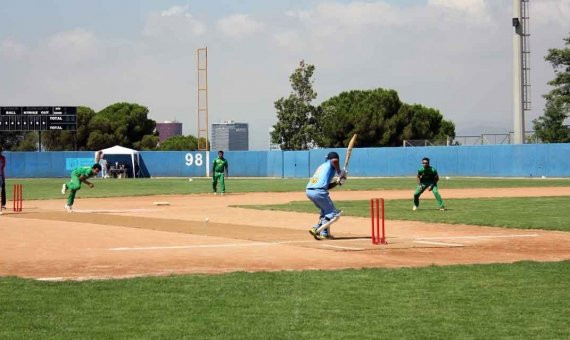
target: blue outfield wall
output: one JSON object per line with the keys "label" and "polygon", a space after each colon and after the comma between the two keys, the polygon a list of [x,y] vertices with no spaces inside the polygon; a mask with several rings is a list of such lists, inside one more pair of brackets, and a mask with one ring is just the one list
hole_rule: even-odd
{"label": "blue outfield wall", "polygon": [[[457,146],[452,147],[368,148],[354,149],[350,163],[349,171],[351,176],[373,177],[386,176],[414,176],[421,163],[421,158],[428,156],[441,175],[450,176],[519,177],[570,177],[570,144],[528,144],[521,145]],[[341,157],[341,165],[344,161],[346,149],[317,149],[308,151],[227,151],[224,156],[228,159],[230,176],[243,177],[269,177],[308,178],[323,161],[328,152],[337,151]],[[77,166],[91,164],[94,156],[94,152],[6,152],[7,163],[6,172],[7,177],[68,177],[71,170]],[[206,177],[207,161],[209,155],[210,163],[217,157],[217,152],[211,151],[208,156],[205,152],[159,152],[145,151],[140,153],[141,162],[140,166],[141,174],[147,177]]]}
{"label": "blue outfield wall", "polygon": [[164,152],[144,151],[140,153],[141,167],[141,174],[145,177],[198,177],[205,176],[206,172],[206,152],[162,151]]}
{"label": "blue outfield wall", "polygon": [[94,152],[4,152],[6,159],[6,164],[5,173],[7,177],[25,178],[32,177],[41,177],[45,178],[52,177],[67,177],[74,167],[84,165],[83,163],[86,159],[90,159],[92,164],[94,157]]}

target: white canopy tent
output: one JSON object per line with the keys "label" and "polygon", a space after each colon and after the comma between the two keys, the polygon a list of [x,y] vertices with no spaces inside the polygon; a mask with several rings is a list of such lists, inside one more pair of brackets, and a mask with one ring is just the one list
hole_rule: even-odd
{"label": "white canopy tent", "polygon": [[[102,158],[106,159],[105,158],[106,155],[129,155],[131,156],[132,166],[132,172],[133,178],[136,178],[136,170],[135,164],[139,165],[140,163],[140,156],[138,151],[117,145],[103,150],[101,150],[103,154]],[[97,152],[94,154],[97,155]]]}

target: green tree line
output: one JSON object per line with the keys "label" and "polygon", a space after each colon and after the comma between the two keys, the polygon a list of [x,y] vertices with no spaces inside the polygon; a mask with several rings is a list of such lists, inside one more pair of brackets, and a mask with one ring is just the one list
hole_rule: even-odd
{"label": "green tree line", "polygon": [[417,104],[408,104],[401,101],[396,91],[379,88],[368,90],[357,90],[345,91],[324,101],[319,105],[314,105],[313,101],[318,95],[313,89],[312,77],[316,66],[302,62],[290,77],[292,91],[289,96],[278,99],[275,103],[277,114],[277,121],[271,134],[272,143],[278,144],[284,150],[303,150],[318,147],[345,147],[353,134],[358,134],[357,145],[361,147],[401,146],[404,140],[423,139],[442,139],[455,137],[455,127],[453,122],[444,119],[441,113],[436,109]]}

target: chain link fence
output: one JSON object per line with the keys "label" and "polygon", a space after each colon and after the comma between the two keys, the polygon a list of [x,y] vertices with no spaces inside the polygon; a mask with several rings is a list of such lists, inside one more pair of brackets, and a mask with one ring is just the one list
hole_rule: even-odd
{"label": "chain link fence", "polygon": [[[457,136],[454,138],[427,140],[428,139],[414,140],[404,140],[402,147],[415,147],[438,146],[461,146],[484,145],[491,145],[512,144],[514,137],[514,132],[502,134],[485,134],[469,136]],[[541,142],[534,131],[525,131],[525,138],[527,144],[537,144]]]}

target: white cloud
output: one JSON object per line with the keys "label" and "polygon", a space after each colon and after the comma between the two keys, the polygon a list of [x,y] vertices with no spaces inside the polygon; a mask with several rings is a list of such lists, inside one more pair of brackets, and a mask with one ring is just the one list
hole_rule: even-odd
{"label": "white cloud", "polygon": [[274,36],[273,36],[278,45],[288,48],[298,48],[302,42],[303,40],[299,33],[295,31],[285,31],[283,32],[275,33]]}
{"label": "white cloud", "polygon": [[485,15],[486,9],[486,5],[485,0],[428,0],[428,5],[436,7],[441,7],[460,11],[465,12],[471,15]]}
{"label": "white cloud", "polygon": [[12,39],[6,39],[0,42],[0,57],[16,60],[21,58],[26,54],[26,49],[24,45]]}
{"label": "white cloud", "polygon": [[333,36],[339,36],[336,34],[353,33],[360,33],[372,27],[393,26],[405,25],[408,21],[406,16],[400,14],[400,9],[381,1],[378,2],[359,2],[343,3],[325,2],[321,3],[311,12],[299,17],[298,18],[313,28],[315,35],[320,37]]}
{"label": "white cloud", "polygon": [[535,22],[542,25],[549,24],[554,22],[558,25],[566,26],[567,30],[570,30],[570,1],[566,0],[543,0],[541,1],[534,1],[530,2],[530,8],[531,22]]}
{"label": "white cloud", "polygon": [[161,16],[167,17],[170,16],[182,16],[186,17],[191,18],[191,15],[189,13],[189,5],[184,5],[186,6],[174,6],[161,12]]}
{"label": "white cloud", "polygon": [[223,33],[225,35],[231,37],[239,37],[262,31],[264,27],[263,23],[252,18],[248,15],[242,14],[235,14],[219,19],[217,23],[218,27]]}
{"label": "white cloud", "polygon": [[301,19],[306,19],[310,18],[310,12],[306,10],[287,10],[286,12],[285,10],[285,15],[289,17]]}
{"label": "white cloud", "polygon": [[46,45],[47,49],[43,52],[47,54],[67,62],[82,62],[93,59],[102,54],[101,43],[92,32],[86,30],[81,28],[77,28],[72,30],[58,33],[48,38]]}
{"label": "white cloud", "polygon": [[[457,21],[469,24],[489,24],[491,21],[490,15],[486,0],[434,0],[428,0],[428,4],[427,8],[433,10],[432,14],[439,16],[440,20],[450,22]],[[492,0],[487,0],[488,1],[494,1]]]}
{"label": "white cloud", "polygon": [[195,19],[189,10],[189,5],[183,6],[174,6],[158,13],[159,12],[152,13],[147,19],[143,31],[143,36],[150,37],[169,37],[170,39],[185,40],[204,34],[207,31],[205,25],[199,20]]}
{"label": "white cloud", "polygon": [[286,17],[295,18],[310,28],[310,33],[321,38],[329,36],[337,39],[347,34],[355,34],[366,33],[379,28],[413,30],[419,33],[423,29],[437,29],[447,23],[469,25],[489,24],[490,16],[485,0],[428,0],[427,4],[411,6],[400,6],[381,1],[368,2],[356,1],[346,3],[334,2],[321,2],[311,10],[296,11],[290,10],[285,12]]}

